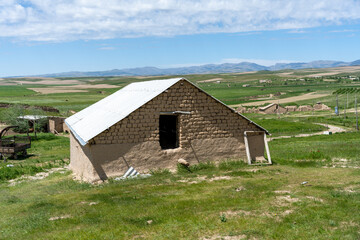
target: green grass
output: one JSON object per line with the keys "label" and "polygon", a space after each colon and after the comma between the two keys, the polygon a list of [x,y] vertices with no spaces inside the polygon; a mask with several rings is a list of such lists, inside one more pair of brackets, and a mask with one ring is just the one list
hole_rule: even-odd
{"label": "green grass", "polygon": [[[320,136],[274,140],[269,143],[274,165],[270,166],[248,166],[240,159],[230,159],[217,164],[206,162],[186,168],[179,166],[176,174],[166,170],[154,170],[150,178],[119,181],[111,180],[107,183],[95,185],[74,181],[69,171],[65,173],[54,173],[42,180],[22,182],[10,187],[4,178],[0,183],[0,239],[172,239],[201,239],[208,237],[244,236],[249,239],[356,239],[360,237],[359,230],[360,217],[357,210],[360,202],[360,170],[352,167],[359,166],[359,133],[345,133],[326,136]],[[10,162],[15,165],[46,167],[56,164],[52,160],[68,158],[68,138],[42,134],[33,143],[31,158]],[[348,167],[322,168],[337,158],[347,158]],[[50,218],[62,216],[67,218],[50,221]],[[305,180],[309,184],[302,185]]]}
{"label": "green grass", "polygon": [[[148,179],[137,179],[110,183],[97,186],[74,182],[70,175],[54,174],[45,180],[22,183],[13,187],[0,187],[0,194],[0,237],[8,239],[124,239],[201,239],[205,237],[245,235],[249,238],[273,239],[355,239],[359,237],[358,228],[359,216],[356,211],[360,198],[359,191],[350,193],[343,190],[359,183],[359,171],[346,169],[309,169],[280,166],[259,167],[260,171],[243,176],[237,176],[227,180],[211,181],[210,172],[195,172],[187,174],[158,173]],[[221,176],[225,173],[217,168],[211,170],[212,177]],[[49,221],[50,217],[69,216],[69,218]],[[280,199],[287,196],[298,201],[290,202]],[[309,187],[299,184],[305,180],[309,182]],[[197,181],[197,183],[178,182],[179,180]],[[274,193],[286,190],[290,193]],[[236,172],[237,168],[226,171]],[[250,167],[242,167],[244,171]],[[152,219],[151,225],[146,223]],[[237,191],[240,186],[243,190]],[[291,212],[286,215],[286,210]]]}
{"label": "green grass", "polygon": [[[30,90],[23,86],[0,86],[0,93],[1,99],[10,97],[10,98],[15,97],[23,97],[31,95],[35,93],[34,91]],[[0,101],[1,103],[1,100]]]}
{"label": "green grass", "polygon": [[[360,148],[358,148],[360,141],[360,132],[355,132],[351,133],[338,133],[331,135],[321,135],[301,138],[281,139],[276,139],[268,143],[271,150],[271,154],[273,161],[280,164],[299,165],[328,166],[332,164],[331,161],[334,160],[345,159],[351,162],[351,165],[360,166]],[[296,161],[298,160],[304,160],[302,161]]]}
{"label": "green grass", "polygon": [[[0,182],[6,180],[13,179],[20,176],[25,174],[29,175],[33,175],[38,172],[54,167],[61,166],[69,162],[69,138],[56,136],[52,134],[44,133],[37,134],[37,138],[32,137],[32,145],[30,149],[28,149],[28,156],[24,157],[20,155],[18,160],[9,159],[5,162],[1,161],[0,164]],[[13,165],[13,167],[7,167],[8,164]]]}
{"label": "green grass", "polygon": [[256,118],[254,117],[250,119],[255,122],[269,131],[272,135],[273,136],[278,136],[287,135],[291,136],[299,134],[310,133],[314,133],[318,132],[325,131],[327,128],[323,126],[309,122],[305,122],[295,121],[294,120],[289,118],[279,119],[273,119]]}

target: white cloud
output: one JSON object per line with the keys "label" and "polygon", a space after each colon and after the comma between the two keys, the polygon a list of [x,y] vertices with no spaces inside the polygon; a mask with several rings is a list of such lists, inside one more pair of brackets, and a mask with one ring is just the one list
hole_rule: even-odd
{"label": "white cloud", "polygon": [[102,1],[90,0],[0,0],[0,37],[11,37],[25,40],[46,41],[62,41],[84,39],[101,39],[121,37],[160,36],[167,36],[204,33],[230,33],[285,29],[299,29],[324,25],[353,23],[360,20],[360,2],[352,0],[290,0],[286,1],[278,0],[190,0],[109,0]]}
{"label": "white cloud", "polygon": [[99,50],[114,50],[117,48],[109,46],[107,47],[100,47]]}
{"label": "white cloud", "polygon": [[299,34],[306,33],[306,31],[297,29],[294,29],[290,31],[287,33]]}

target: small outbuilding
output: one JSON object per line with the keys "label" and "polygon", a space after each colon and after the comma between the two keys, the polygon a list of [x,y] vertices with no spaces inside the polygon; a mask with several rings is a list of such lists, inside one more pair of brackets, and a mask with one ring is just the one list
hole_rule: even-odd
{"label": "small outbuilding", "polygon": [[320,102],[317,102],[313,107],[315,111],[331,110],[331,108],[324,104]]}
{"label": "small outbuilding", "polygon": [[70,167],[77,176],[86,181],[96,181],[123,175],[131,166],[140,172],[147,172],[152,169],[164,168],[175,169],[179,158],[185,159],[191,164],[203,162],[242,158],[250,164],[263,159],[265,148],[269,157],[268,162],[271,162],[266,140],[267,130],[258,125],[205,92],[184,78],[173,78],[175,79],[160,80],[132,83],[116,92],[66,119],[65,122],[70,130]]}
{"label": "small outbuilding", "polygon": [[272,114],[282,114],[287,112],[287,109],[283,107],[278,104],[274,103],[270,104],[264,107],[259,108],[259,113]]}
{"label": "small outbuilding", "polygon": [[314,109],[309,105],[302,105],[298,107],[298,111],[304,112],[308,111],[312,111]]}
{"label": "small outbuilding", "polygon": [[285,107],[288,113],[289,112],[293,112],[297,111],[297,106],[285,106]]}

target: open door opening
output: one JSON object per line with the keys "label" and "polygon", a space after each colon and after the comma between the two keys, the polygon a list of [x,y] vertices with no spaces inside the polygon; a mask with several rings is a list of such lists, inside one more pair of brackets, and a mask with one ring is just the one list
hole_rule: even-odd
{"label": "open door opening", "polygon": [[159,131],[160,145],[162,149],[171,149],[178,148],[179,146],[178,122],[178,115],[160,115],[159,124]]}
{"label": "open door opening", "polygon": [[[272,164],[269,148],[267,143],[266,136],[265,132],[261,131],[245,131],[244,134],[244,138],[247,156],[248,162],[249,165],[254,164]],[[265,157],[265,149],[266,150],[267,160]]]}

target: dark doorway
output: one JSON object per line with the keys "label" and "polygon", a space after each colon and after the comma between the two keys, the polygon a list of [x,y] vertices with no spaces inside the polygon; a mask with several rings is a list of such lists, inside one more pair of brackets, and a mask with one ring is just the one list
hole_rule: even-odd
{"label": "dark doorway", "polygon": [[178,126],[177,128],[178,120],[178,116],[176,115],[160,115],[159,124],[160,141],[160,145],[162,149],[171,149],[176,148],[179,146],[178,135]]}

